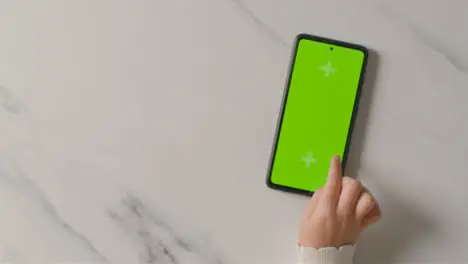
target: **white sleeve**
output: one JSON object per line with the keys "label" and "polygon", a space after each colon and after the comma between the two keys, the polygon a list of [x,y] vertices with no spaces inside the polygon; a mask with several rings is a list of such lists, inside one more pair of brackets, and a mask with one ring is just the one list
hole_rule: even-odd
{"label": "white sleeve", "polygon": [[343,246],[339,248],[333,247],[322,248],[318,249],[305,247],[299,247],[298,250],[299,264],[352,264],[353,260],[354,250],[354,246]]}

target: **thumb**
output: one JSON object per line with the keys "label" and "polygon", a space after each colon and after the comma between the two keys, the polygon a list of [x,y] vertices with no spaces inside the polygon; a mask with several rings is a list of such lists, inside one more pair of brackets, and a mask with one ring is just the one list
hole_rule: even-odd
{"label": "thumb", "polygon": [[376,203],[363,220],[361,224],[361,227],[364,229],[371,225],[375,224],[376,223],[380,220],[382,215],[381,211],[380,206]]}

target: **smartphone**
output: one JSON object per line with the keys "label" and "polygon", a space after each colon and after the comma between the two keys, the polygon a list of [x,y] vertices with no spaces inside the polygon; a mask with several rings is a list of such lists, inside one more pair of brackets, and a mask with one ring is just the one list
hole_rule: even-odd
{"label": "smartphone", "polygon": [[345,165],[353,126],[359,102],[360,92],[363,83],[368,54],[367,48],[359,45],[300,33],[295,42],[274,142],[267,177],[267,185],[272,188],[281,190],[310,195],[325,184],[331,158],[335,155],[341,155],[343,169]]}

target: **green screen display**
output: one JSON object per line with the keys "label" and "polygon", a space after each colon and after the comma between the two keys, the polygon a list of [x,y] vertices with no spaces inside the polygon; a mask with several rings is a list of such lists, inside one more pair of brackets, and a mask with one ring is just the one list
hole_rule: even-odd
{"label": "green screen display", "polygon": [[281,125],[278,133],[276,150],[270,172],[270,180],[273,184],[313,192],[325,184],[330,160],[334,154],[343,157],[353,116],[353,110],[359,87],[361,72],[365,63],[366,56],[363,50],[307,39],[300,38],[297,44],[295,59],[292,66],[288,92],[283,108],[283,115]]}

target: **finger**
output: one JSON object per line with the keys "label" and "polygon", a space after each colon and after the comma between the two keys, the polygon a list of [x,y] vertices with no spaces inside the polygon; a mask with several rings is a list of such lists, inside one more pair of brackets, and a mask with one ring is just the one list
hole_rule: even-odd
{"label": "finger", "polygon": [[381,217],[382,213],[381,212],[380,205],[376,202],[374,206],[368,214],[369,215],[366,215],[365,219],[370,218],[377,217]]}
{"label": "finger", "polygon": [[374,208],[372,209],[371,210],[367,216],[366,216],[362,222],[361,226],[362,228],[366,228],[371,225],[376,223],[377,222],[381,219],[381,212],[380,208],[378,204],[375,204]]}
{"label": "finger", "polygon": [[341,190],[342,185],[341,174],[342,176],[341,168],[341,164],[339,156],[335,155],[331,160],[329,171],[326,184],[323,188],[322,204],[331,208],[335,209],[338,201]]}
{"label": "finger", "polygon": [[340,196],[337,207],[337,213],[346,216],[353,216],[357,211],[357,206],[358,202],[362,196],[364,190],[360,183],[355,179],[348,177],[343,177],[342,184],[342,188]]}
{"label": "finger", "polygon": [[376,206],[376,202],[372,195],[367,192],[363,192],[359,199],[359,200],[356,206],[356,218],[362,220],[368,216],[372,209]]}
{"label": "finger", "polygon": [[323,188],[321,188],[316,191],[315,192],[309,201],[303,213],[303,217],[304,219],[308,219],[313,213],[319,202],[323,193]]}
{"label": "finger", "polygon": [[371,209],[371,210],[366,217],[373,216],[378,217],[380,220],[381,215],[381,211],[380,206],[375,197],[370,190],[363,186],[365,191],[366,192],[372,196],[374,200],[375,204],[373,209]]}

